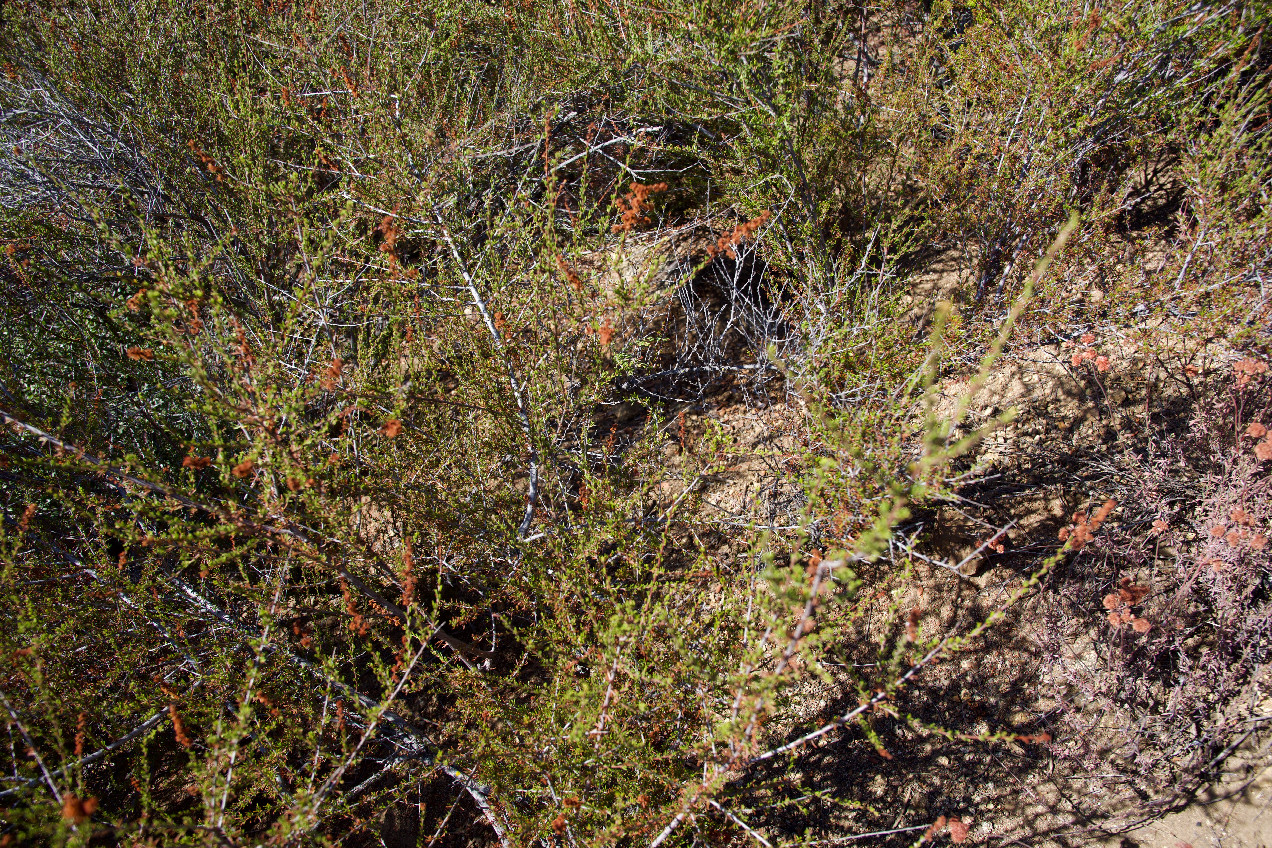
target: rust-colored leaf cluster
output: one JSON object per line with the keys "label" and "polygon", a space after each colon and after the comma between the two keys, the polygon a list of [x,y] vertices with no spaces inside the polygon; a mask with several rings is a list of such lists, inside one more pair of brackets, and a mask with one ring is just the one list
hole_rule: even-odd
{"label": "rust-colored leaf cluster", "polygon": [[1251,357],[1247,357],[1233,364],[1237,387],[1243,388],[1250,384],[1268,371],[1268,363]]}
{"label": "rust-colored leaf cluster", "polygon": [[1079,550],[1093,539],[1095,534],[1117,505],[1115,500],[1109,499],[1089,518],[1086,513],[1078,512],[1074,514],[1072,523],[1059,531],[1059,537],[1061,541],[1066,541],[1069,548],[1073,550]]}
{"label": "rust-colored leaf cluster", "polygon": [[720,236],[716,244],[709,247],[707,252],[712,259],[722,253],[731,259],[737,259],[735,248],[743,242],[754,237],[755,233],[771,218],[771,214],[767,209],[755,218],[737,225],[731,231]]}
{"label": "rust-colored leaf cluster", "polygon": [[1109,370],[1110,360],[1108,356],[1099,354],[1093,346],[1096,340],[1095,334],[1087,333],[1080,337],[1081,343],[1086,346],[1083,350],[1074,353],[1071,359],[1071,365],[1076,369],[1086,362],[1091,362],[1099,372],[1105,372]]}
{"label": "rust-colored leaf cluster", "polygon": [[81,799],[73,793],[66,793],[63,797],[63,804],[61,814],[63,818],[76,824],[86,821],[98,809],[98,801],[94,796]]}
{"label": "rust-colored leaf cluster", "polygon": [[1115,629],[1128,625],[1137,633],[1147,633],[1152,626],[1147,620],[1136,615],[1131,608],[1138,605],[1150,591],[1148,586],[1136,584],[1128,577],[1123,577],[1116,591],[1108,594],[1103,598],[1103,605],[1108,611],[1108,621]]}
{"label": "rust-colored leaf cluster", "polygon": [[1263,550],[1267,545],[1267,537],[1262,533],[1257,532],[1254,528],[1256,523],[1254,517],[1240,505],[1230,511],[1228,516],[1229,522],[1216,524],[1210,531],[1212,537],[1216,539],[1222,538],[1230,547],[1237,547],[1244,544],[1255,550]]}
{"label": "rust-colored leaf cluster", "polygon": [[615,201],[621,215],[621,223],[612,226],[613,233],[628,232],[635,228],[648,226],[651,222],[645,213],[653,206],[649,196],[668,190],[668,183],[662,182],[646,186],[632,181],[627,193]]}
{"label": "rust-colored leaf cluster", "polygon": [[1261,461],[1267,461],[1272,459],[1272,434],[1265,425],[1259,422],[1251,422],[1244,434],[1255,442],[1253,449],[1257,458]]}

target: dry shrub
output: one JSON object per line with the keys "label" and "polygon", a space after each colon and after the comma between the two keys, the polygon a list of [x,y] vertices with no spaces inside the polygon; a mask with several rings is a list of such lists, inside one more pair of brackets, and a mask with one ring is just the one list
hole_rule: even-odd
{"label": "dry shrub", "polygon": [[1058,605],[1050,614],[1048,638],[1054,659],[1047,673],[1055,708],[1051,715],[1057,741],[1053,751],[1107,777],[1108,787],[1142,813],[1135,789],[1148,789],[1153,808],[1163,806],[1207,779],[1237,741],[1249,733],[1268,682],[1263,671],[1272,654],[1272,554],[1266,544],[1272,524],[1272,474],[1257,450],[1272,397],[1272,381],[1239,363],[1217,395],[1197,404],[1187,430],[1161,438],[1124,470],[1129,511],[1124,520],[1104,529],[1067,568]]}

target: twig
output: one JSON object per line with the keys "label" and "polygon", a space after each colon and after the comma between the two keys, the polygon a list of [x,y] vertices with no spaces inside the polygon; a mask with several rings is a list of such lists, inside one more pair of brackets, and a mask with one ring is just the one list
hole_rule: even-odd
{"label": "twig", "polygon": [[414,667],[425,649],[425,645],[421,644],[392,691],[383,703],[382,708],[366,725],[354,748],[345,759],[328,777],[313,796],[312,809],[315,828],[318,821],[317,812],[326,796],[334,789],[346,772],[351,767],[359,753],[374,733],[381,719],[388,713],[387,706],[395,700],[409,679]]}
{"label": "twig", "polygon": [[472,277],[467,270],[447,226],[436,209],[430,205],[430,212],[446,243],[475,306],[479,312],[492,339],[495,348],[505,367],[507,379],[514,397],[520,423],[530,456],[529,467],[529,483],[524,514],[517,531],[517,538],[524,540],[530,528],[538,496],[539,484],[539,456],[534,442],[527,401],[522,388],[506,352],[501,335],[496,327],[485,302]]}
{"label": "twig", "polygon": [[798,848],[814,848],[814,846],[831,846],[871,838],[931,829],[931,825],[916,825],[916,826],[871,832],[836,838],[829,840],[820,840],[815,842],[805,843]]}
{"label": "twig", "polygon": [[[283,653],[286,657],[313,675],[319,680],[336,689],[346,696],[356,701],[369,710],[377,705],[376,701],[326,673],[321,667],[300,656],[275,644],[266,648]],[[170,581],[202,609],[237,631],[244,632],[243,628],[222,610],[200,595],[177,577],[172,577]],[[387,709],[380,715],[384,720],[412,739],[423,744],[430,750],[436,750],[437,746],[424,732],[415,727],[399,714]],[[409,749],[415,757],[419,757],[419,749]]]}
{"label": "twig", "polygon": [[11,705],[3,691],[0,691],[0,701],[2,701],[14,724],[18,729],[28,747],[28,754],[35,759],[42,773],[44,780],[57,802],[62,804],[63,798],[54,781],[38,752],[33,741],[23,725],[18,715]]}
{"label": "twig", "polygon": [[[252,521],[221,507],[197,501],[180,494],[163,485],[151,482],[114,468],[106,461],[68,443],[0,409],[0,421],[25,431],[78,460],[95,466],[101,475],[119,482],[135,485],[154,495],[174,501],[184,507],[201,511],[239,528],[279,537],[288,544],[306,547],[314,558],[331,566],[343,579],[369,599],[406,624],[412,617],[410,612],[392,601],[348,570],[340,560],[323,554],[322,549],[290,522],[288,526]],[[440,625],[416,612],[416,617],[431,628],[430,638],[436,637],[460,654],[477,659],[492,658],[494,652],[481,649],[444,631]],[[321,543],[348,548],[348,543],[333,537],[320,537]]]}
{"label": "twig", "polygon": [[598,750],[601,742],[600,738],[604,733],[604,727],[607,711],[613,695],[613,685],[618,669],[625,640],[619,644],[612,666],[607,675],[607,688],[600,708],[596,725],[587,735],[595,737],[595,743]]}
{"label": "twig", "polygon": [[888,687],[875,693],[870,699],[819,728],[783,745],[752,757],[747,761],[747,765],[752,765],[798,748],[846,724],[888,698],[893,691],[901,686],[944,651],[946,642],[942,641]]}
{"label": "twig", "polygon": [[[158,724],[169,711],[169,707],[164,707],[132,731],[101,749],[72,762],[52,772],[52,777],[62,777],[70,770],[78,766],[83,766],[98,761],[110,753],[138,738],[146,733]],[[24,789],[41,782],[39,778],[33,778],[26,781],[22,786],[8,790],[0,791],[0,798],[7,797],[19,793]]]}
{"label": "twig", "polygon": [[489,800],[490,788],[478,782],[471,777],[450,766],[443,766],[442,770],[451,777],[466,790],[483,813],[504,848],[513,848],[508,835],[506,822],[502,822],[499,815]]}
{"label": "twig", "polygon": [[650,844],[649,848],[657,848],[671,835],[684,819],[687,816],[689,808],[698,797],[696,794],[667,825]]}
{"label": "twig", "polygon": [[[782,674],[799,648],[802,638],[812,627],[809,623],[816,611],[817,599],[823,580],[829,575],[833,568],[843,565],[843,560],[823,560],[817,565],[802,614],[789,638],[788,643],[770,676],[776,678]],[[757,698],[752,711],[752,715],[742,736],[744,740],[750,738],[756,729],[763,709],[764,699],[762,695]],[[749,761],[755,762],[758,758]]]}
{"label": "twig", "polygon": [[733,813],[722,806],[718,802],[713,799],[708,799],[708,803],[726,816],[745,831],[749,835],[766,848],[772,848],[772,844]]}

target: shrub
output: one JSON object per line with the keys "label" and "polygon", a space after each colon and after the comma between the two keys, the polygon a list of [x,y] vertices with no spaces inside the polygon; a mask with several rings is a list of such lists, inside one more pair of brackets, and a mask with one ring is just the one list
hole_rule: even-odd
{"label": "shrub", "polygon": [[[1178,246],[1198,304],[1216,284],[1188,274],[1205,231],[1232,240],[1217,274],[1253,267],[1264,211],[1263,56],[1255,10],[1204,10],[1183,19],[1145,3],[1080,20],[1048,3],[997,8],[773,2],[746,10],[689,0],[659,10],[635,4],[365,4],[100,2],[77,6],[9,5],[0,94],[4,322],[0,323],[1,692],[11,735],[0,838],[63,843],[680,844],[779,839],[781,817],[816,800],[856,815],[859,806],[799,780],[798,756],[838,737],[890,758],[876,721],[891,716],[935,737],[1033,740],[1031,733],[968,733],[904,714],[904,688],[954,653],[981,650],[983,635],[1080,545],[1054,543],[997,602],[943,629],[900,600],[918,578],[905,523],[917,507],[957,495],[968,454],[994,423],[960,438],[970,396],[943,420],[935,414],[937,379],[972,362],[972,391],[984,383],[1018,323],[1035,335],[1062,313],[1066,239],[1090,257],[1128,209],[1137,167],[1167,156],[1185,182]],[[757,410],[783,404],[800,412],[783,473],[800,493],[783,522],[713,521],[698,486],[728,466],[728,438],[696,451],[684,416],[734,388]],[[977,257],[977,282],[927,328],[907,325],[901,295],[923,255],[959,242]],[[1238,605],[1264,567],[1255,552],[1205,583],[1216,609]],[[903,834],[967,839],[964,819],[926,811]],[[1205,502],[1222,511],[1232,487],[1262,480],[1244,452]],[[1230,320],[1254,277],[1221,288],[1209,320]],[[1245,685],[1248,661],[1216,653],[1233,677],[1221,700]],[[835,709],[813,718],[797,709],[811,686]],[[1249,621],[1214,644],[1263,638]],[[650,243],[672,252],[628,274]],[[676,238],[707,233],[687,252]]]}

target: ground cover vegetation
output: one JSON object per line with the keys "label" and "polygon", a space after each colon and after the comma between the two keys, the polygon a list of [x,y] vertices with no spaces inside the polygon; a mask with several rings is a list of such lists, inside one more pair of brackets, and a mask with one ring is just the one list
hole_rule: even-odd
{"label": "ground cover vegetation", "polygon": [[[1272,600],[1268,298],[1271,171],[1267,2],[762,2],[283,0],[11,0],[0,23],[0,699],[8,735],[0,753],[0,845],[838,845],[1007,839],[990,810],[1046,772],[1080,776],[1068,820],[1029,816],[1025,845],[1085,838],[1168,809],[1209,780],[1266,722]],[[1004,367],[1051,349],[1069,400],[1044,397],[1037,413],[990,397]],[[762,467],[732,513],[711,508],[710,488],[755,457]],[[723,409],[769,422],[783,438],[756,453],[731,433]],[[960,269],[936,290],[918,284],[946,259]],[[940,553],[958,521],[974,526],[958,554]]]}

